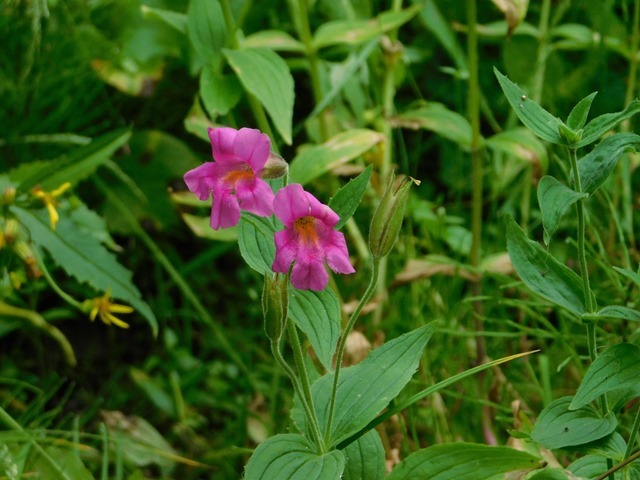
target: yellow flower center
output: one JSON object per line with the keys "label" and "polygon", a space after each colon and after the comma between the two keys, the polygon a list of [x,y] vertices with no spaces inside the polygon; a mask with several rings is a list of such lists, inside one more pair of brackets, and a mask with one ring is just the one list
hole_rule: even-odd
{"label": "yellow flower center", "polygon": [[248,164],[244,166],[244,167],[238,170],[234,170],[227,173],[224,177],[224,181],[226,184],[235,186],[239,181],[248,180],[252,180],[255,176],[253,171]]}
{"label": "yellow flower center", "polygon": [[300,239],[302,243],[309,245],[315,245],[318,241],[318,234],[315,226],[316,218],[312,216],[306,216],[295,220],[293,227]]}

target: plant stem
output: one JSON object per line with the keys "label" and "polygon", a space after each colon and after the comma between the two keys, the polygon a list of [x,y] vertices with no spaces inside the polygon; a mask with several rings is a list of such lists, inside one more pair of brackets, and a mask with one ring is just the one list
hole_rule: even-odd
{"label": "plant stem", "polygon": [[640,408],[639,408],[634,421],[628,441],[626,451],[624,456],[624,460],[625,459],[629,458],[633,449],[637,435],[638,431],[640,428]]}
{"label": "plant stem", "polygon": [[539,42],[536,60],[535,74],[532,87],[531,97],[535,102],[540,103],[541,100],[547,61],[549,51],[548,40],[548,32],[550,12],[550,0],[543,0],[541,8],[539,25],[538,28],[540,33]]}
{"label": "plant stem", "polygon": [[640,451],[638,451],[623,461],[608,470],[596,478],[595,480],[604,480],[609,477],[622,468],[640,457]]}
{"label": "plant stem", "polygon": [[336,360],[335,370],[327,423],[324,440],[325,449],[330,449],[330,442],[332,426],[340,372],[347,338],[360,314],[363,308],[374,293],[380,270],[380,258],[373,256],[371,277],[369,284],[363,296],[351,316],[340,339]]}

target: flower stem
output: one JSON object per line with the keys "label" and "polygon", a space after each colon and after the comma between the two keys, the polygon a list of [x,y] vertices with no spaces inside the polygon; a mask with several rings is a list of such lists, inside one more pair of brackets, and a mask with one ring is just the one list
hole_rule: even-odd
{"label": "flower stem", "polygon": [[52,289],[66,302],[77,309],[82,311],[82,307],[81,304],[61,289],[50,274],[48,270],[37,249],[34,249],[34,255],[38,263],[38,266]]}
{"label": "flower stem", "polygon": [[639,408],[635,418],[627,444],[626,451],[624,457],[625,460],[629,458],[633,449],[637,435],[638,431],[640,428],[640,408]]}
{"label": "flower stem", "polygon": [[324,440],[325,449],[330,449],[330,443],[331,433],[339,380],[339,376],[347,338],[360,314],[363,308],[374,293],[379,275],[380,269],[380,263],[381,259],[377,257],[371,257],[373,258],[370,282],[363,296],[350,318],[340,339],[336,360],[335,370],[327,423]]}

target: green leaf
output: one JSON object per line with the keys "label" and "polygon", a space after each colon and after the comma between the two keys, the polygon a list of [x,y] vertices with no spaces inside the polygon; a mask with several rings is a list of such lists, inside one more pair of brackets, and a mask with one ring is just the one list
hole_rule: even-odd
{"label": "green leaf", "polygon": [[45,191],[53,190],[68,181],[73,185],[91,175],[99,166],[107,161],[117,149],[123,146],[129,139],[131,135],[131,130],[127,128],[113,131],[95,139],[87,145],[72,151],[68,154],[54,160],[28,163],[9,172],[9,176],[12,181],[19,184],[18,189],[22,191],[27,191],[38,185]]}
{"label": "green leaf", "polygon": [[543,173],[548,169],[548,157],[545,145],[530,131],[523,127],[518,127],[513,129],[500,132],[486,139],[486,146],[491,149],[517,158],[535,166],[539,165]]}
{"label": "green leaf", "polygon": [[633,281],[636,285],[636,286],[640,287],[640,274],[637,273],[628,269],[614,266],[613,268],[619,273],[626,277],[629,280]]}
{"label": "green leaf", "polygon": [[604,394],[611,391],[629,387],[637,384],[640,380],[640,347],[629,343],[619,343],[608,348],[594,360],[587,371],[569,408],[573,410],[580,408]]}
{"label": "green leaf", "polygon": [[294,82],[286,62],[277,54],[271,50],[263,48],[250,48],[237,51],[225,49],[223,51],[225,56],[246,90],[257,98],[262,104],[273,121],[276,128],[288,145],[292,144],[292,125],[294,98]]}
{"label": "green leaf", "polygon": [[392,119],[394,126],[413,129],[418,129],[420,128],[433,131],[445,138],[465,147],[471,146],[471,127],[468,120],[463,116],[456,112],[451,110],[442,104],[433,102],[429,102],[426,106],[402,113],[402,114]]}
{"label": "green leaf", "polygon": [[636,148],[640,143],[640,136],[633,133],[619,133],[606,138],[600,143],[588,154],[579,161],[578,167],[581,183],[582,191],[589,194],[593,194],[605,181],[609,176],[615,167],[620,156],[629,148]]}
{"label": "green leaf", "polygon": [[48,447],[44,449],[46,458],[34,451],[34,455],[38,455],[33,462],[29,461],[26,468],[37,472],[37,477],[55,480],[93,480],[94,478],[90,471],[84,466],[78,455],[68,449],[52,447]]}
{"label": "green leaf", "polygon": [[213,240],[225,242],[236,242],[238,238],[237,227],[232,227],[223,229],[215,230],[210,227],[210,217],[192,215],[187,213],[182,213],[182,218],[186,224],[196,236]]}
{"label": "green leaf", "polygon": [[[375,350],[366,358],[358,364],[341,370],[338,385],[330,444],[335,445],[361,429],[380,413],[400,392],[410,380],[417,368],[423,350],[435,329],[434,323],[430,323],[390,341]],[[328,420],[328,411],[334,378],[333,373],[327,373],[312,385],[312,393],[319,423],[324,429]]]}
{"label": "green leaf", "polygon": [[597,94],[597,92],[594,92],[589,95],[576,104],[570,113],[567,119],[566,124],[569,128],[576,130],[582,129],[586,122],[593,100]]}
{"label": "green leaf", "polygon": [[607,132],[623,121],[629,119],[640,111],[640,100],[634,98],[623,111],[615,113],[604,114],[593,119],[584,127],[583,134],[581,140],[574,145],[575,148],[585,146],[594,142]]}
{"label": "green leaf", "polygon": [[544,468],[544,469],[537,471],[533,474],[525,478],[528,480],[570,480],[566,472],[559,468]]}
{"label": "green leaf", "polygon": [[237,228],[240,253],[247,264],[254,270],[263,275],[272,273],[272,264],[275,258],[275,246],[274,239],[275,227],[270,219],[254,215],[247,212],[243,212]]}
{"label": "green leaf", "polygon": [[188,27],[188,37],[197,55],[207,64],[215,68],[219,68],[222,59],[220,53],[226,43],[227,35],[227,30],[222,9],[218,0],[191,0],[189,6],[187,15]]}
{"label": "green leaf", "polygon": [[618,424],[614,414],[610,411],[603,419],[591,405],[585,405],[580,408],[571,410],[569,408],[573,397],[563,397],[550,403],[541,413],[538,418],[531,436],[532,440],[547,448],[554,449],[585,444],[605,437],[613,432]]}
{"label": "green leaf", "polygon": [[156,8],[145,5],[141,5],[140,9],[143,17],[157,19],[172,27],[181,33],[187,34],[188,23],[188,19],[186,14],[164,9]]}
{"label": "green leaf", "polygon": [[334,228],[338,230],[342,228],[355,212],[359,205],[365,192],[372,174],[373,166],[369,165],[357,178],[351,180],[334,195],[329,201],[328,206],[336,212],[339,216],[340,220]]}
{"label": "green leaf", "polygon": [[572,463],[566,468],[580,479],[591,479],[596,478],[604,472],[608,470],[609,468],[606,457],[602,455],[585,455]]}
{"label": "green leaf", "polygon": [[219,115],[226,115],[231,109],[237,105],[242,95],[242,88],[236,77],[231,75],[226,76],[218,73],[213,66],[208,65],[203,68],[200,77],[200,95],[204,105],[209,115],[213,118]]}
{"label": "green leaf", "polygon": [[344,132],[339,133],[323,144],[306,148],[291,161],[290,168],[290,175],[292,182],[299,183],[303,185],[315,179],[335,167],[348,162],[360,156],[382,141],[384,137],[379,133],[372,130],[362,129],[351,129]]}
{"label": "green leaf", "polygon": [[318,358],[328,372],[332,370],[332,361],[341,329],[341,312],[339,300],[331,289],[327,289],[317,292],[290,288],[289,301],[289,314],[298,327],[303,331],[309,340]]}
{"label": "green leaf", "polygon": [[250,48],[266,48],[277,51],[293,52],[298,53],[305,53],[306,49],[303,43],[297,40],[287,33],[279,30],[262,30],[247,36],[243,41],[242,44],[243,49]]}
{"label": "green leaf", "polygon": [[617,319],[640,322],[640,311],[627,307],[614,305],[612,306],[607,306],[594,313],[585,313],[581,318],[596,321],[606,319]]}
{"label": "green leaf", "polygon": [[90,235],[85,234],[76,222],[66,215],[61,215],[55,231],[51,230],[48,216],[45,211],[34,212],[11,205],[10,210],[25,227],[29,230],[32,241],[39,247],[46,249],[57,264],[61,266],[67,273],[81,282],[85,282],[92,286],[100,295],[109,290],[112,297],[125,301],[137,310],[148,322],[155,337],[158,329],[157,321],[154,314],[149,307],[141,298],[140,292],[131,281],[132,273],[121,265],[114,256],[103,247],[98,239]]}
{"label": "green leaf", "polygon": [[386,480],[409,480],[418,479],[441,480],[496,480],[505,478],[503,474],[514,471],[523,470],[532,470],[538,467],[540,463],[540,459],[525,452],[506,447],[499,447],[469,443],[449,443],[418,450],[399,463],[386,478]]}
{"label": "green leaf", "polygon": [[548,245],[551,238],[558,228],[561,219],[569,207],[575,203],[580,199],[589,196],[585,193],[578,193],[560,182],[552,176],[545,176],[540,179],[538,186],[537,194],[542,216],[542,220],[544,229],[544,242]]}
{"label": "green leaf", "polygon": [[523,231],[511,217],[507,221],[507,249],[513,265],[516,271],[524,283],[532,290],[544,298],[559,306],[563,307],[578,316],[582,315],[585,311],[584,298],[581,279],[575,272],[557,260],[536,242],[528,239]]}
{"label": "green leaf", "polygon": [[299,480],[334,480],[340,478],[345,468],[345,457],[341,451],[333,450],[323,455],[316,454],[305,438],[297,434],[278,434],[267,439],[256,448],[245,467],[244,480],[271,480],[276,479]]}
{"label": "green leaf", "polygon": [[385,451],[378,433],[375,429],[371,429],[368,433],[346,447],[343,452],[347,460],[346,467],[343,475],[342,480],[383,480],[386,474],[385,457]]}
{"label": "green leaf", "polygon": [[547,111],[534,101],[527,97],[525,92],[495,68],[494,72],[508,101],[523,124],[539,137],[550,142],[558,144],[565,145],[567,141],[559,134],[559,128],[562,122]]}

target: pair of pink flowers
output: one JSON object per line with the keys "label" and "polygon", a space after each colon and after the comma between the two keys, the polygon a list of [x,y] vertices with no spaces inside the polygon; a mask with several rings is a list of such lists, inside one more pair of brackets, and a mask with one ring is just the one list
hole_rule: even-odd
{"label": "pair of pink flowers", "polygon": [[325,268],[325,261],[335,273],[349,274],[355,271],[349,261],[348,252],[344,235],[334,229],[340,217],[330,208],[320,202],[298,184],[291,184],[279,190],[275,195],[264,178],[266,165],[270,155],[270,141],[268,136],[255,129],[209,128],[208,132],[211,141],[214,161],[206,163],[186,173],[184,179],[189,189],[202,200],[213,197],[210,226],[215,230],[237,225],[242,209],[264,218],[274,214],[284,225],[284,230],[275,233],[276,253],[272,268],[275,273],[288,273],[291,266],[291,284],[299,289],[323,290],[328,285],[328,274]]}

